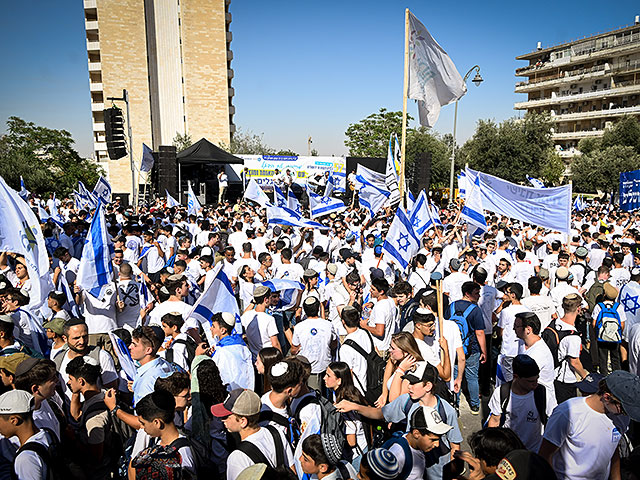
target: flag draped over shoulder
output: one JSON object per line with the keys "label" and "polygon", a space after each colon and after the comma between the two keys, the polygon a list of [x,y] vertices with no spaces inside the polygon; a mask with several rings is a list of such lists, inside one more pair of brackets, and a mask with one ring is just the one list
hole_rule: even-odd
{"label": "flag draped over shoulder", "polygon": [[97,297],[102,287],[113,281],[113,267],[111,262],[111,258],[109,240],[104,213],[104,206],[100,203],[93,217],[85,242],[81,257],[76,280],[76,284],[93,295]]}
{"label": "flag draped over shoulder", "polygon": [[451,59],[430,34],[424,26],[413,14],[409,13],[409,27],[410,31],[409,46],[409,87],[408,98],[418,100],[419,119],[421,125],[432,127],[438,119],[441,107],[449,104],[461,98],[466,92],[466,85]]}
{"label": "flag draped over shoulder", "polygon": [[393,262],[397,263],[402,269],[406,269],[409,264],[420,248],[420,242],[414,231],[413,227],[410,220],[402,208],[398,207],[396,214],[389,230],[382,248],[389,256]]}
{"label": "flag draped over shoulder", "polygon": [[264,207],[271,202],[267,195],[257,183],[255,179],[251,178],[248,183],[244,194],[244,198],[255,202]]}
{"label": "flag draped over shoulder", "polygon": [[44,239],[38,219],[27,203],[21,199],[17,192],[7,185],[4,179],[0,176],[0,251],[7,252],[13,252],[23,256],[32,286],[31,290],[29,308],[38,309],[46,299],[51,281],[49,273],[49,260]]}

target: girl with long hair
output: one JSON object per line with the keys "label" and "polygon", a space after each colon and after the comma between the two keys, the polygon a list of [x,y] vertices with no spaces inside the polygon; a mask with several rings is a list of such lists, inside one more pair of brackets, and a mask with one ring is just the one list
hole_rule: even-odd
{"label": "girl with long hair", "polygon": [[376,403],[376,407],[381,407],[394,400],[401,395],[408,392],[407,384],[403,384],[402,376],[406,371],[411,369],[417,361],[423,361],[418,345],[413,335],[407,332],[400,332],[392,335],[389,352],[389,358],[385,369],[382,395]]}
{"label": "girl with long hair", "polygon": [[[268,374],[272,366],[276,363],[280,362],[283,358],[282,352],[274,347],[265,347],[259,351],[255,364],[257,372],[263,380],[261,392],[256,389],[257,394],[261,395],[271,390],[271,386],[268,378]],[[258,385],[257,380],[255,385]]]}

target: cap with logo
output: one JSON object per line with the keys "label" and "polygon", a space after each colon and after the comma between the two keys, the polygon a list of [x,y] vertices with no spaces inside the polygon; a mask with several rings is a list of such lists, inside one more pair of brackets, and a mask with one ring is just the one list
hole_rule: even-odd
{"label": "cap with logo", "polygon": [[30,412],[34,410],[34,396],[23,390],[12,390],[5,393],[0,396],[0,414],[18,414]]}
{"label": "cap with logo", "polygon": [[234,414],[242,416],[252,416],[260,413],[262,403],[259,396],[251,390],[245,389],[234,389],[228,395],[224,402],[212,406],[211,409],[212,414],[216,417],[225,417]]}
{"label": "cap with logo", "polygon": [[413,370],[408,371],[404,374],[403,374],[402,378],[408,380],[410,384],[413,384],[426,381],[434,381],[433,373],[434,367],[429,365],[427,361],[420,361],[415,363]]}
{"label": "cap with logo", "polygon": [[428,406],[421,406],[414,410],[410,417],[409,422],[410,429],[425,430],[437,435],[443,435],[450,431],[453,427],[445,423],[436,409]]}

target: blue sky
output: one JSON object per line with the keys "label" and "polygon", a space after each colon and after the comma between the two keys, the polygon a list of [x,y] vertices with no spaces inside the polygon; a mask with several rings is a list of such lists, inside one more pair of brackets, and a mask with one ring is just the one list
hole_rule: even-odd
{"label": "blue sky", "polygon": [[[458,142],[462,143],[472,135],[478,119],[492,118],[498,121],[517,115],[512,103],[526,96],[514,93],[515,69],[526,64],[515,60],[516,55],[534,50],[538,41],[548,46],[632,23],[640,8],[637,1],[602,2],[588,1],[578,3],[541,1],[535,3],[478,1],[471,2],[326,0],[321,2],[232,0],[232,42],[236,115],[235,124],[244,130],[264,135],[264,142],[275,148],[289,148],[301,154],[306,153],[308,135],[321,155],[345,155],[344,134],[347,126],[384,107],[390,110],[402,110],[404,10],[407,6],[447,52],[462,75],[475,64],[479,65],[485,82],[478,88],[469,82],[468,93],[459,103],[458,122]],[[33,0],[26,2],[3,2],[3,14],[0,18],[0,57],[4,66],[0,81],[0,131],[4,131],[6,119],[13,115],[52,128],[64,128],[71,132],[82,156],[91,154],[91,122],[82,2],[78,0],[56,2]],[[453,125],[452,105],[444,108],[434,129],[441,133],[451,133]],[[410,100],[409,113],[417,118],[417,107]]]}

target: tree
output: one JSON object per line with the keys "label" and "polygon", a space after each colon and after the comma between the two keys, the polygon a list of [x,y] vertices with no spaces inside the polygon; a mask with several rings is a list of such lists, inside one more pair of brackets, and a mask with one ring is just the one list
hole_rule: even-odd
{"label": "tree", "polygon": [[640,154],[640,121],[635,117],[625,115],[610,128],[605,130],[602,139],[602,148],[605,148],[613,146],[629,146],[633,148],[636,153]]}
{"label": "tree", "polygon": [[[349,149],[349,155],[357,157],[387,157],[389,137],[393,133],[397,134],[399,138],[402,130],[402,111],[390,112],[382,107],[379,112],[370,115],[359,122],[349,125],[345,133],[347,137],[345,144]],[[412,118],[409,114],[407,117],[407,125]]]}
{"label": "tree", "polygon": [[19,190],[20,186],[20,176],[23,176],[26,187],[32,192],[43,196],[54,192],[61,196],[68,196],[81,180],[90,189],[104,172],[94,161],[82,158],[73,147],[74,141],[68,131],[37,126],[33,123],[11,116],[7,122],[7,133],[0,138],[0,172],[9,185]]}
{"label": "tree", "polygon": [[640,157],[631,146],[625,146],[615,145],[576,157],[571,165],[572,177],[575,191],[586,192],[595,192],[599,190],[606,192],[614,192],[618,187],[619,173],[640,168]]}
{"label": "tree", "polygon": [[317,150],[315,149],[311,149],[311,153],[310,151],[311,156],[317,156],[319,155]]}
{"label": "tree", "polygon": [[275,155],[284,156],[297,156],[299,155],[295,152],[291,150],[285,149],[281,150],[279,150],[279,151],[275,153]]}
{"label": "tree", "polygon": [[192,145],[192,141],[191,136],[187,133],[182,134],[177,133],[173,140],[173,147],[174,145],[179,153]]}
{"label": "tree", "polygon": [[546,153],[546,157],[543,161],[540,167],[540,176],[546,180],[548,184],[553,185],[559,184],[565,173],[566,169],[565,165],[561,157],[552,149],[548,149]]}
{"label": "tree", "polygon": [[263,138],[263,134],[259,135],[255,134],[249,130],[245,132],[242,129],[238,128],[232,136],[230,145],[227,145],[223,142],[219,145],[230,153],[236,154],[259,155],[273,155],[276,151],[264,144]]}

